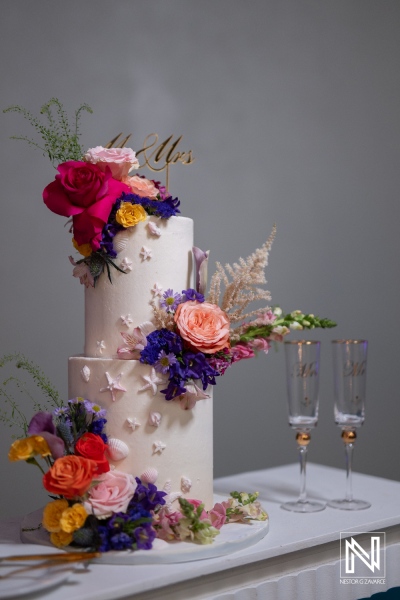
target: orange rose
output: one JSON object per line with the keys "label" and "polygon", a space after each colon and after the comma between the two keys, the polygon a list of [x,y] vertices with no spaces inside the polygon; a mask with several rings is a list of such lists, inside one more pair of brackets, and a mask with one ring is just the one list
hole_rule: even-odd
{"label": "orange rose", "polygon": [[213,354],[225,348],[230,346],[229,339],[229,320],[225,312],[221,310],[218,306],[207,302],[200,303],[196,301],[189,301],[178,305],[174,317],[179,333],[192,349],[208,354]]}
{"label": "orange rose", "polygon": [[78,456],[71,455],[62,457],[57,459],[54,464],[43,477],[43,484],[46,490],[52,493],[63,496],[66,498],[72,498],[78,496],[82,496],[89,488],[93,478],[97,471],[97,464],[92,460]]}

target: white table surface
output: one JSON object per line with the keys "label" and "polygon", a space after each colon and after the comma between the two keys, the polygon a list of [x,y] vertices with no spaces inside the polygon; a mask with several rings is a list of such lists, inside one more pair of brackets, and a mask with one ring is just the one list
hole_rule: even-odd
{"label": "white table surface", "polygon": [[[342,511],[329,508],[321,512],[310,514],[291,513],[280,509],[281,502],[298,497],[299,467],[295,464],[261,471],[256,471],[222,478],[215,481],[215,493],[228,495],[230,491],[259,491],[261,503],[270,516],[270,531],[265,538],[250,548],[227,556],[178,564],[120,566],[92,564],[85,570],[79,567],[70,577],[67,582],[48,592],[29,596],[55,600],[112,600],[132,598],[136,600],[176,600],[185,599],[252,600],[256,599],[281,600],[351,600],[368,597],[375,593],[400,585],[400,483],[355,473],[353,483],[354,495],[372,502],[371,508],[361,511]],[[375,531],[387,531],[386,541],[387,575],[385,585],[341,585],[339,575],[339,532],[363,532]],[[345,476],[343,471],[309,463],[307,472],[308,492],[310,497],[328,500],[344,493]],[[19,517],[1,522],[0,543],[7,544],[19,541]]]}

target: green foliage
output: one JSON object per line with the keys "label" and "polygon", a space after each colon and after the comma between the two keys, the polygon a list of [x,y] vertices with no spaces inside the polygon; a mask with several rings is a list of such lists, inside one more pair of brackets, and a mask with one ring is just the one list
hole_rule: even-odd
{"label": "green foliage", "polygon": [[93,113],[92,109],[87,104],[83,104],[75,111],[73,129],[70,125],[67,114],[58,98],[53,98],[41,107],[40,113],[48,120],[43,122],[26,109],[18,105],[11,106],[3,110],[4,113],[11,112],[15,112],[21,114],[32,126],[41,137],[43,141],[43,147],[32,139],[25,136],[12,136],[11,139],[24,140],[38,149],[42,150],[44,156],[48,156],[54,166],[69,160],[81,160],[83,154],[83,150],[79,142],[80,135],[79,130],[80,119],[82,111]]}
{"label": "green foliage", "polygon": [[24,371],[28,374],[44,397],[44,400],[39,401],[31,392],[27,382],[19,377],[12,375],[8,376],[5,380],[0,382],[0,422],[11,428],[18,428],[24,436],[27,434],[28,422],[27,418],[19,406],[19,402],[14,398],[16,392],[24,395],[32,404],[33,412],[46,411],[51,411],[63,404],[58,393],[52,385],[50,381],[40,368],[20,353],[15,353],[2,356],[0,360],[0,368],[13,363],[16,368]]}
{"label": "green foliage", "polygon": [[245,331],[240,335],[239,342],[248,342],[258,338],[263,338],[267,339],[277,327],[286,327],[287,329],[300,330],[309,330],[317,328],[332,328],[336,326],[336,322],[326,318],[321,318],[312,314],[305,314],[298,310],[297,310],[287,314],[278,316],[272,324],[263,325],[263,324],[247,327]]}

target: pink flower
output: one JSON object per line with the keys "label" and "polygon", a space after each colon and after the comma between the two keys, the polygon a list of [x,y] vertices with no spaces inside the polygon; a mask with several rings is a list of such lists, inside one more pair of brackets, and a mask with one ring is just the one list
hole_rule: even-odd
{"label": "pink flower", "polygon": [[263,313],[261,313],[258,317],[257,322],[261,324],[261,323],[266,324],[271,324],[275,321],[277,317],[276,316],[271,310],[268,310]]}
{"label": "pink flower", "polygon": [[113,178],[119,181],[128,176],[129,171],[132,169],[137,169],[139,166],[139,162],[133,150],[129,148],[105,148],[99,146],[90,149],[85,153],[84,158],[88,163],[95,164],[105,173],[107,166],[110,168]]}
{"label": "pink flower", "polygon": [[249,345],[253,350],[258,351],[262,351],[267,354],[270,348],[270,344],[267,339],[263,338],[259,337],[261,338],[256,338],[250,341]]}
{"label": "pink flower", "polygon": [[226,520],[226,510],[227,506],[229,506],[228,502],[223,502],[221,503],[216,503],[213,508],[208,512],[210,520],[211,518],[211,523],[216,529],[220,529],[225,524]]}
{"label": "pink flower", "polygon": [[200,303],[196,301],[188,301],[178,305],[174,317],[179,333],[192,349],[209,354],[214,354],[224,348],[229,347],[230,341],[229,320],[225,312],[221,310],[218,306],[207,302]]}
{"label": "pink flower", "polygon": [[146,347],[147,343],[146,337],[154,330],[154,325],[150,322],[144,322],[138,327],[134,328],[133,333],[129,334],[125,332],[121,332],[121,335],[124,339],[125,345],[118,348],[117,353],[120,359],[140,359],[140,352]]}
{"label": "pink flower", "polygon": [[231,349],[232,363],[237,362],[244,359],[254,358],[255,354],[251,347],[244,343],[238,343]]}
{"label": "pink flower", "polygon": [[130,177],[126,177],[123,181],[131,188],[131,192],[141,197],[146,197],[152,199],[156,199],[159,191],[152,181],[137,175]]}
{"label": "pink flower", "polygon": [[47,207],[55,213],[67,217],[73,216],[73,227],[74,237],[78,246],[89,243],[94,251],[99,250],[103,226],[107,221],[114,202],[124,192],[129,192],[129,188],[124,184],[112,178],[110,170],[107,166],[105,172],[101,171],[98,166],[80,161],[68,161],[56,167],[59,172],[54,181],[47,186],[43,193],[43,198]]}
{"label": "pink flower", "polygon": [[[203,505],[202,501],[195,499],[187,499],[187,501],[195,507],[196,510],[202,503]],[[200,516],[200,520],[209,520],[209,517],[207,512],[203,509]]]}
{"label": "pink flower", "polygon": [[114,470],[106,473],[98,478],[99,483],[88,490],[88,500],[83,504],[88,514],[93,514],[99,518],[106,518],[112,515],[113,512],[125,512],[136,489],[136,481],[132,475]]}
{"label": "pink flower", "polygon": [[73,276],[80,278],[80,283],[85,285],[85,287],[94,287],[94,279],[91,273],[88,265],[84,263],[77,264],[74,259],[70,255],[69,260],[75,267],[73,270]]}
{"label": "pink flower", "polygon": [[154,515],[154,519],[153,523],[157,533],[157,537],[163,540],[167,541],[171,541],[178,538],[177,532],[175,534],[174,528],[178,526],[180,521],[184,516],[178,511],[168,513],[166,507],[162,507],[158,513]]}

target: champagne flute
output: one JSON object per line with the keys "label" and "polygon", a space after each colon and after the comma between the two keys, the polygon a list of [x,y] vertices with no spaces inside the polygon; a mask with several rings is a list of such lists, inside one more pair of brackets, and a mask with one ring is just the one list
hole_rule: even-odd
{"label": "champagne flute", "polygon": [[363,424],[365,416],[366,376],[368,342],[364,340],[353,340],[332,340],[333,356],[334,390],[335,399],[334,412],[336,424],[342,429],[342,438],[344,443],[346,460],[346,489],[345,498],[332,500],[328,503],[330,507],[346,510],[362,510],[371,506],[368,501],[353,499],[352,482],[352,464],[354,445],[357,435],[355,430]]}
{"label": "champagne flute", "polygon": [[308,445],[311,439],[310,430],[316,426],[318,421],[319,385],[319,371],[320,341],[288,341],[284,343],[285,350],[289,419],[290,426],[297,432],[296,437],[300,467],[300,494],[298,500],[284,503],[280,507],[289,511],[305,513],[316,512],[325,509],[326,504],[308,499],[306,491],[306,464]]}

